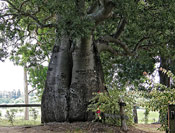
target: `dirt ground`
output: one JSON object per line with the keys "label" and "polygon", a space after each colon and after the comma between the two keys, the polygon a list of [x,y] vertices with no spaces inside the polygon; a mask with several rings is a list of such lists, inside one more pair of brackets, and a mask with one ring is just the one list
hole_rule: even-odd
{"label": "dirt ground", "polygon": [[139,124],[134,126],[137,127],[135,128],[142,130],[143,130],[149,133],[165,133],[165,131],[160,131],[156,129],[160,128],[160,124]]}
{"label": "dirt ground", "polygon": [[[22,126],[4,127],[0,127],[0,133],[124,133],[119,127],[113,126],[108,125],[100,123],[99,123],[81,122],[78,122],[74,123],[52,123],[43,125],[33,126]],[[148,129],[149,128],[153,127],[154,125],[150,126],[141,125],[137,125],[134,127],[129,127],[129,131],[126,133],[160,133],[156,131],[155,132],[147,131],[143,131],[145,130],[144,128]],[[159,125],[155,125],[158,129]]]}

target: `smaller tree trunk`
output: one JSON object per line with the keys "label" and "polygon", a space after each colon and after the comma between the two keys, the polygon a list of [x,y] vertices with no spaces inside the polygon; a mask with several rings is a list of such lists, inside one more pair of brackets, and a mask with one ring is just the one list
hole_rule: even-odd
{"label": "smaller tree trunk", "polygon": [[134,123],[138,124],[138,120],[137,109],[135,105],[134,104],[133,110],[134,122]]}
{"label": "smaller tree trunk", "polygon": [[[24,67],[24,100],[25,104],[29,104],[28,92],[28,88],[27,77],[27,71]],[[29,120],[29,108],[27,107],[25,107],[24,115],[24,119],[27,120]]]}

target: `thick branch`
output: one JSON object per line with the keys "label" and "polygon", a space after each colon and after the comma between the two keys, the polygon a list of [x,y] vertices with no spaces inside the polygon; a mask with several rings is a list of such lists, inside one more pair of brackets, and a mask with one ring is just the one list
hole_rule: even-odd
{"label": "thick branch", "polygon": [[88,15],[88,17],[89,17],[95,20],[96,24],[98,24],[98,23],[103,21],[108,18],[112,15],[112,11],[114,7],[115,6],[113,2],[105,0],[104,0],[103,4],[101,8],[100,7],[98,11],[97,9],[97,11],[93,13]]}
{"label": "thick branch", "polygon": [[138,42],[135,46],[136,47],[132,50],[134,51],[129,50],[129,49],[125,43],[120,41],[120,40],[114,38],[110,36],[106,36],[102,38],[101,41],[108,43],[109,42],[117,44],[125,51],[127,55],[132,56],[139,50],[137,49],[145,49],[146,47],[150,47],[150,45],[144,45],[140,46],[141,43],[145,40],[149,38],[150,37],[144,37],[140,40]]}
{"label": "thick branch", "polygon": [[20,6],[20,9],[18,10],[22,10],[23,5],[29,1],[30,0],[26,0],[22,2]]}
{"label": "thick branch", "polygon": [[111,53],[116,56],[124,56],[121,54],[112,47],[109,45],[107,44],[109,43],[102,41],[98,41],[100,42],[96,43],[96,46],[99,53],[105,51],[107,51]]}
{"label": "thick branch", "polygon": [[113,35],[114,37],[114,38],[118,39],[121,34],[124,30],[124,28],[126,24],[126,20],[127,19],[123,18],[120,23],[118,27],[118,28],[117,32]]}
{"label": "thick branch", "polygon": [[11,13],[10,14],[6,14],[0,15],[0,18],[3,18],[9,16],[19,16],[17,14]]}
{"label": "thick branch", "polygon": [[115,43],[121,46],[122,49],[123,47],[123,49],[126,53],[128,55],[133,55],[133,54],[129,49],[125,43],[120,41],[120,40],[113,38],[110,36],[106,36],[101,39],[107,42]]}
{"label": "thick branch", "polygon": [[91,14],[95,12],[97,9],[98,5],[98,1],[93,1],[93,2],[92,6],[88,9],[87,14]]}
{"label": "thick branch", "polygon": [[136,52],[139,48],[141,43],[145,40],[149,38],[150,37],[143,37],[143,38],[139,40],[134,49],[133,52]]}

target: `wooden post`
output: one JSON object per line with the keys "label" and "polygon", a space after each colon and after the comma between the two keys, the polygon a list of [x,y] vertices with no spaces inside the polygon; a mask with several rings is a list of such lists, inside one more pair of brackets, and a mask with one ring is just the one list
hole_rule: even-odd
{"label": "wooden post", "polygon": [[125,106],[127,105],[123,102],[119,102],[120,108],[121,124],[121,128],[123,131],[127,131],[128,129],[125,118],[124,115],[125,117],[124,112],[124,106]]}
{"label": "wooden post", "polygon": [[137,108],[135,104],[133,107],[133,113],[134,119],[134,123],[138,124],[138,121]]}
{"label": "wooden post", "polygon": [[175,133],[175,105],[168,105],[168,121],[169,133]]}

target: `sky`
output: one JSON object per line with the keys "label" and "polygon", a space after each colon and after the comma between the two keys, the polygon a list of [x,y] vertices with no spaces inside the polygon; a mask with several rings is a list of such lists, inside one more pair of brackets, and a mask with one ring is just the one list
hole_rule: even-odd
{"label": "sky", "polygon": [[[0,60],[0,91],[6,90],[7,91],[12,91],[13,89],[18,90],[19,88],[22,92],[24,87],[23,78],[23,68],[21,66],[17,66],[13,65],[13,62],[10,62],[7,58],[7,60],[4,61],[6,62],[1,62]],[[4,8],[3,7],[1,0],[0,1],[0,9]]]}
{"label": "sky", "polygon": [[1,62],[0,60],[0,91],[6,90],[8,91],[12,91],[14,89],[18,90],[19,88],[22,92],[24,87],[23,74],[23,67],[19,66],[13,65],[13,62],[11,62],[8,60],[4,61],[6,62]]}

